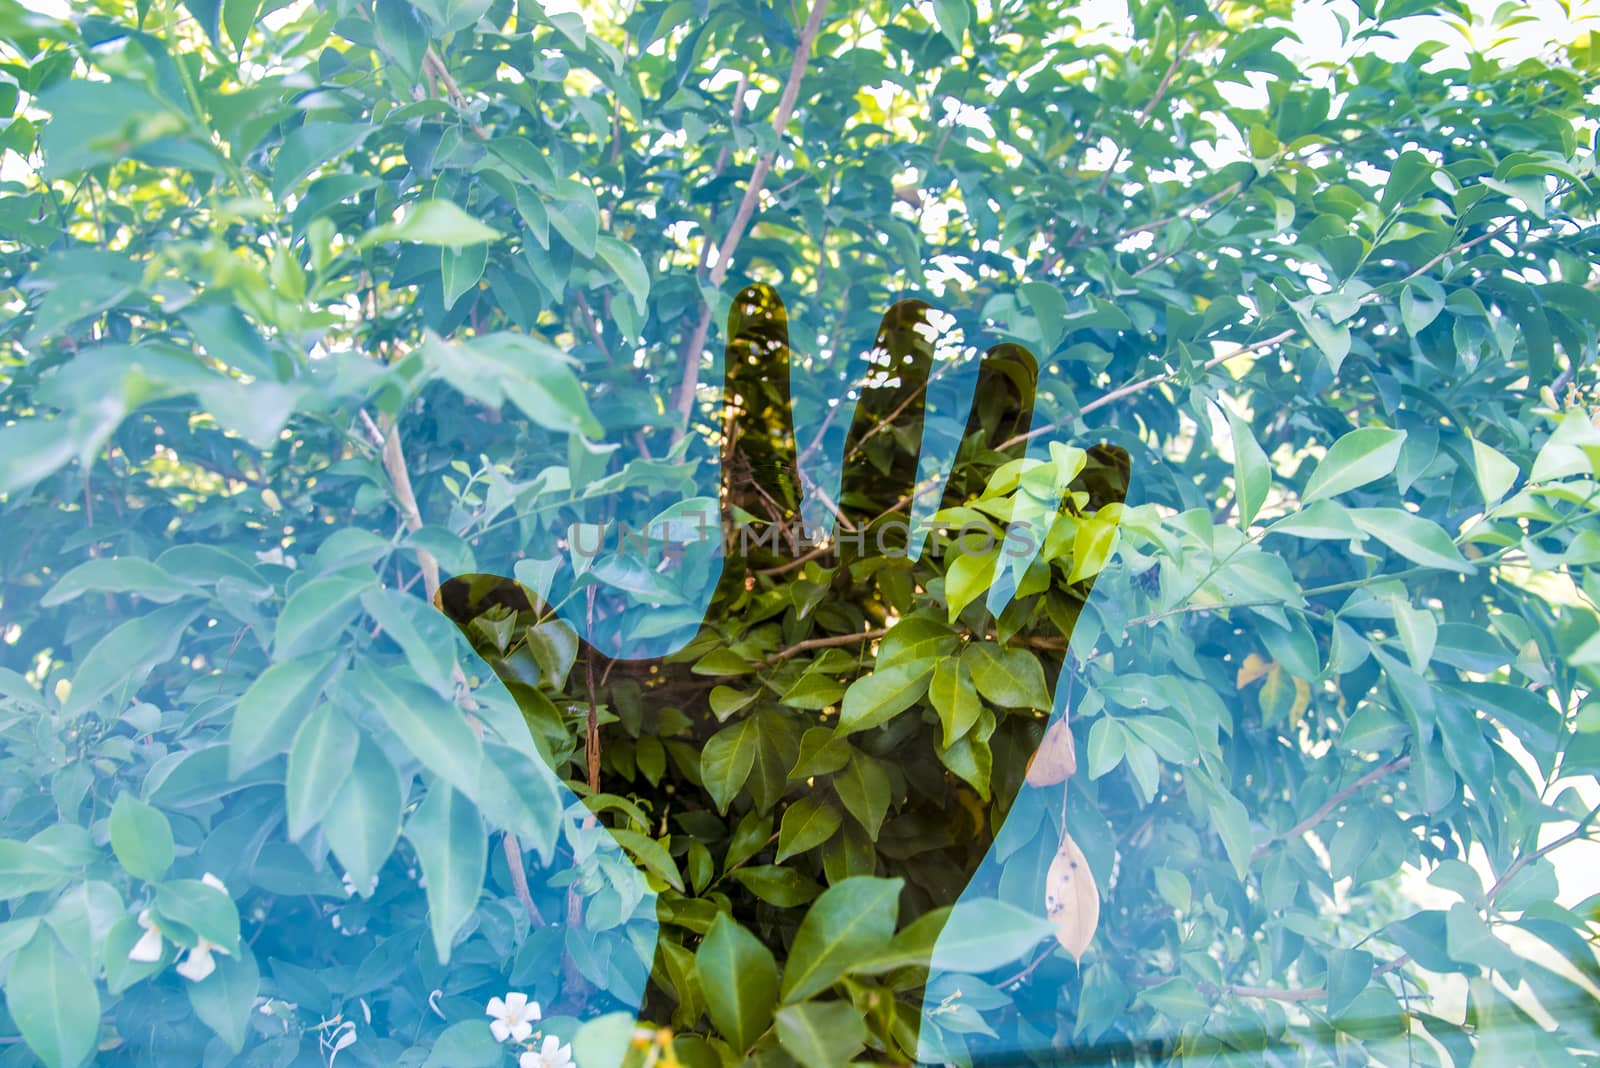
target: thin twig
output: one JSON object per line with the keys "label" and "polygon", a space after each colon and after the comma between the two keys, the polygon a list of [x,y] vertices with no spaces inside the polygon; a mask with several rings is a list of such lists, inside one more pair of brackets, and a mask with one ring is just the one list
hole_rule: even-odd
{"label": "thin twig", "polygon": [[[777,147],[759,157],[735,215],[717,251],[717,262],[711,266],[709,280],[713,288],[719,288],[725,279],[734,253],[753,215],[766,179],[776,157]],[[680,440],[686,431],[699,379],[701,355],[709,329],[712,306],[708,302],[703,307],[681,355],[683,374],[672,402],[673,409],[680,416],[680,425],[674,429],[673,444]],[[794,110],[803,76],[829,0],[813,0],[809,16],[799,35],[793,62],[773,117],[773,130],[781,136]]]}

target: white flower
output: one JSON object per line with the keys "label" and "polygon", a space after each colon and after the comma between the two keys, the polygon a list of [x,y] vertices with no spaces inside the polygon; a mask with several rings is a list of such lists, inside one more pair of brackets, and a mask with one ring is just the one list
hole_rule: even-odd
{"label": "white flower", "polygon": [[553,1034],[544,1037],[541,1047],[536,1051],[523,1052],[519,1058],[519,1068],[572,1068],[573,1064],[571,1046],[563,1043]]}
{"label": "white flower", "polygon": [[205,872],[201,879],[202,883],[224,893],[228,893],[227,888],[220,878],[209,872]]}
{"label": "white flower", "polygon": [[[346,895],[352,897],[356,895],[359,889],[356,883],[349,874],[345,873],[340,877]],[[373,876],[369,889],[364,896],[370,897],[375,893],[378,883],[377,875]]]}
{"label": "white flower", "polygon": [[493,1036],[499,1042],[505,1042],[508,1038],[521,1043],[532,1035],[534,1023],[540,1021],[542,1013],[538,1003],[529,1001],[526,994],[518,992],[508,992],[503,1000],[499,997],[491,998],[486,1007],[486,1014],[493,1017],[490,1025]]}
{"label": "white flower", "polygon": [[215,969],[214,952],[227,955],[227,950],[208,941],[201,936],[197,945],[188,951],[184,959],[174,968],[178,973],[191,981],[198,982],[208,977]]}
{"label": "white flower", "polygon": [[128,960],[143,963],[152,963],[160,960],[163,953],[163,940],[149,909],[144,909],[138,914],[137,921],[140,927],[144,929],[144,933],[128,953]]}

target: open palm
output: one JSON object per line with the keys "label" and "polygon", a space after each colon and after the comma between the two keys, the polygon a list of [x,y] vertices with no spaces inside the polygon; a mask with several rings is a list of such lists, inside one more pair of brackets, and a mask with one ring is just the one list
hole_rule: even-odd
{"label": "open palm", "polygon": [[[1046,937],[1077,958],[1093,934],[1099,898],[1088,864],[1067,832],[1066,786],[1076,762],[1064,691],[1053,698],[1074,624],[1111,545],[1129,471],[1125,453],[1051,445],[1048,459],[1023,459],[1038,372],[1033,357],[1015,344],[991,348],[978,367],[974,404],[929,385],[943,339],[933,311],[908,301],[885,314],[847,437],[831,538],[813,544],[799,534],[803,487],[790,411],[789,350],[784,309],[773,292],[755,286],[736,297],[728,331],[720,520],[676,526],[685,542],[599,534],[597,557],[567,545],[566,567],[539,576],[539,591],[480,575],[446,584],[443,605],[510,688],[549,758],[578,762],[577,784],[614,839],[652,876],[661,931],[655,967],[676,978],[697,953],[702,990],[646,1012],[689,1029],[705,1010],[732,1055],[778,1047],[806,1061],[804,1033],[827,1020],[828,991],[886,993],[871,1042],[898,1057],[949,1058],[983,1010],[975,976],[1011,970]],[[551,943],[567,963],[550,969],[542,995],[576,1004],[600,982],[572,963],[573,946]],[[956,453],[949,480],[927,477],[923,443]],[[996,848],[996,832],[1016,804],[1027,810],[1026,827]],[[570,894],[568,926],[583,929],[582,904]],[[894,994],[916,989],[927,976],[924,1008]],[[841,941],[831,936],[852,915],[862,928]],[[582,640],[563,650],[567,624]],[[741,996],[710,988],[723,980]]]}

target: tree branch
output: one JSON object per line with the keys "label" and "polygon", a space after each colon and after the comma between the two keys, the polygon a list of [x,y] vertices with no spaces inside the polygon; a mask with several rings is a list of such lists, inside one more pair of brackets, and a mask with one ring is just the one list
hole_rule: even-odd
{"label": "tree branch", "polygon": [[[709,280],[714,288],[720,287],[725,279],[734,253],[753,215],[766,179],[776,157],[775,147],[758,159],[745,192],[717,252],[717,262],[711,266]],[[829,0],[813,0],[809,16],[799,35],[794,58],[774,115],[772,127],[780,136],[787,125],[796,103],[802,79]],[[709,329],[712,305],[705,304],[682,352],[683,375],[673,398],[672,408],[680,416],[680,425],[674,430],[673,443],[681,439],[686,430],[699,380],[701,356]]]}
{"label": "tree branch", "polygon": [[1411,759],[1410,755],[1397,758],[1369,771],[1350,786],[1338,792],[1311,815],[1287,830],[1257,845],[1252,851],[1251,860],[1257,859],[1279,841],[1295,838],[1316,827],[1354,795],[1372,783],[1410,765]]}

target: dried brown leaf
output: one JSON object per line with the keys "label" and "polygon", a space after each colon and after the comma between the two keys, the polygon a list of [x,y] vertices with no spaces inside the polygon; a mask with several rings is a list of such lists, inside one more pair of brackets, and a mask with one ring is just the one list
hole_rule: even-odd
{"label": "dried brown leaf", "polygon": [[1059,944],[1076,959],[1080,959],[1092,940],[1098,925],[1100,905],[1098,890],[1083,853],[1069,834],[1064,834],[1061,844],[1047,872],[1045,901],[1047,914]]}
{"label": "dried brown leaf", "polygon": [[1067,781],[1076,771],[1075,741],[1065,717],[1055,720],[1051,723],[1038,750],[1030,762],[1026,774],[1026,782],[1033,787],[1049,786]]}

